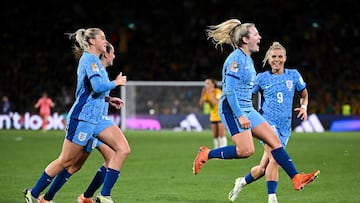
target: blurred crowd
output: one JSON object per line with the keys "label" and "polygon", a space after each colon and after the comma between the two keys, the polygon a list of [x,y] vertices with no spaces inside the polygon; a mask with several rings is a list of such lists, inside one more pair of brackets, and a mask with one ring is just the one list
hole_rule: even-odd
{"label": "blurred crowd", "polygon": [[[67,111],[72,102],[76,83],[76,62],[72,54],[70,42],[63,33],[74,32],[79,28],[98,27],[104,30],[109,41],[115,45],[116,55],[114,66],[109,68],[109,77],[114,78],[120,71],[128,76],[128,80],[164,81],[202,81],[206,78],[211,77],[220,80],[222,63],[231,49],[226,47],[216,49],[206,37],[205,32],[206,26],[220,23],[231,18],[236,18],[242,21],[255,23],[263,38],[260,45],[261,51],[253,55],[254,61],[259,72],[263,71],[268,67],[262,68],[261,62],[268,47],[272,41],[278,41],[286,47],[288,52],[287,66],[297,68],[307,82],[310,95],[310,113],[342,115],[342,107],[346,104],[351,105],[351,113],[360,115],[360,45],[360,28],[358,24],[360,17],[358,12],[349,14],[349,10],[360,10],[360,1],[330,0],[324,4],[319,0],[290,1],[270,0],[237,1],[217,0],[181,0],[167,1],[163,0],[143,1],[136,0],[128,1],[106,1],[93,4],[84,0],[75,0],[67,3],[63,1],[47,2],[37,6],[35,2],[19,4],[15,1],[1,7],[1,19],[11,19],[3,22],[0,40],[2,65],[0,79],[0,96],[7,96],[12,103],[12,111],[25,112],[36,112],[33,106],[37,98],[46,91],[56,104],[54,111],[63,112]],[[119,94],[118,88],[111,94]]]}

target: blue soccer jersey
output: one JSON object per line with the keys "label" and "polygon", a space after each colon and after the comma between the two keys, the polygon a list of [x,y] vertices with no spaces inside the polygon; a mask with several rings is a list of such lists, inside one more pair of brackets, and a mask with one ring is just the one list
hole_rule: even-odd
{"label": "blue soccer jersey", "polygon": [[67,118],[80,120],[96,124],[103,115],[107,115],[108,104],[104,102],[105,96],[109,95],[111,89],[115,88],[115,83],[110,81],[106,69],[102,65],[99,57],[93,54],[86,52],[84,52],[79,62],[77,73],[77,86],[75,95],[76,99],[69,113],[69,117]]}
{"label": "blue soccer jersey", "polygon": [[274,74],[270,71],[266,71],[262,73],[259,73],[256,77],[255,84],[253,89],[253,93],[261,92],[261,107],[260,112],[269,123],[276,126],[280,132],[282,136],[290,136],[291,130],[291,120],[292,116],[293,100],[295,91],[300,92],[306,88],[306,84],[303,79],[299,72],[295,69],[284,69],[284,73],[279,75],[280,74]]}
{"label": "blue soccer jersey", "polygon": [[[220,102],[224,102],[226,100],[229,104],[234,115],[234,116],[239,117],[242,115],[242,111],[245,111],[253,109],[252,96],[252,90],[254,83],[256,75],[256,69],[255,71],[253,60],[240,49],[236,49],[228,56],[224,63],[222,74],[222,91],[223,93]],[[221,109],[218,110],[221,111]]]}

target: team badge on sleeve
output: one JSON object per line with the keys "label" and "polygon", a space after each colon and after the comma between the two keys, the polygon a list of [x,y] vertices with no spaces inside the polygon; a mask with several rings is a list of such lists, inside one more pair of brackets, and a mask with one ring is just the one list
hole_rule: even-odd
{"label": "team badge on sleeve", "polygon": [[94,64],[91,64],[92,71],[97,72],[99,72],[99,68],[97,64],[96,63],[92,63]]}
{"label": "team badge on sleeve", "polygon": [[238,72],[239,67],[238,69],[238,63],[236,62],[232,62],[230,66],[230,71],[234,72]]}
{"label": "team badge on sleeve", "polygon": [[302,77],[300,77],[299,80],[300,84],[302,85],[306,84],[305,83]]}

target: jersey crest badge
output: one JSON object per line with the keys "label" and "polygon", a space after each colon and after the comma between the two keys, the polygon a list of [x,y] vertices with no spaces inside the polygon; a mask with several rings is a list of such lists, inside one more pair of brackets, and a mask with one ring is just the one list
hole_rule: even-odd
{"label": "jersey crest badge", "polygon": [[293,81],[291,80],[287,80],[286,83],[286,85],[289,91],[291,91],[293,87]]}
{"label": "jersey crest badge", "polygon": [[84,132],[80,132],[78,136],[79,141],[84,141],[86,139],[87,135],[88,134]]}
{"label": "jersey crest badge", "polygon": [[238,63],[236,62],[232,62],[230,66],[230,71],[234,72],[238,72],[239,67],[238,69]]}
{"label": "jersey crest badge", "polygon": [[97,72],[99,72],[99,68],[97,64],[96,63],[92,63],[94,64],[91,64],[92,71]]}

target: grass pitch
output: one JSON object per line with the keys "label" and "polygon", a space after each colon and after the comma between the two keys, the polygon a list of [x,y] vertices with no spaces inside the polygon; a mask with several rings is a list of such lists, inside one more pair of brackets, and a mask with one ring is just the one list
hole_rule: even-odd
{"label": "grass pitch", "polygon": [[[112,196],[115,202],[134,203],[227,203],[227,195],[233,186],[236,177],[246,175],[251,167],[259,162],[262,151],[261,145],[255,140],[256,151],[254,155],[248,159],[230,160],[210,160],[196,177],[192,173],[192,163],[199,146],[203,145],[212,146],[211,131],[197,132],[147,131],[126,131],[125,133],[131,146],[132,151],[112,192]],[[312,133],[294,133],[287,148],[290,155],[299,171],[309,172],[315,169],[321,169],[320,177],[301,191],[294,191],[291,182],[284,171],[280,170],[280,178],[278,186],[278,202],[305,203],[354,203],[360,202],[360,160],[360,133],[331,133],[327,132],[322,134]],[[57,157],[60,152],[64,136],[64,131],[51,131],[44,133],[40,131],[10,130],[2,130],[0,134],[0,203],[17,203],[24,202],[22,191],[24,188],[33,186],[48,163]],[[54,201],[58,203],[76,202],[77,196],[83,192],[91,180],[95,172],[103,162],[101,155],[95,150],[81,170],[77,174],[73,175],[55,197]],[[245,187],[236,202],[267,202],[266,184],[264,178]],[[232,144],[230,138],[228,144]]]}

